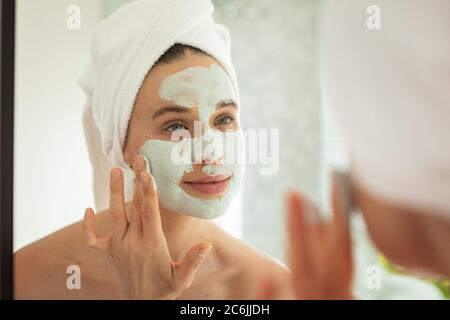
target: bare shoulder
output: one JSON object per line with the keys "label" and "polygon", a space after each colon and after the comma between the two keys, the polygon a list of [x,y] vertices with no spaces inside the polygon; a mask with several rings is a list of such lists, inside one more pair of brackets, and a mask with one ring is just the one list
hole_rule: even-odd
{"label": "bare shoulder", "polygon": [[249,248],[242,253],[247,252],[247,257],[242,260],[246,262],[242,266],[242,271],[240,275],[237,279],[237,284],[243,295],[241,299],[257,299],[260,291],[263,287],[265,281],[269,280],[277,287],[284,287],[289,283],[290,275],[290,270],[281,262],[255,248],[250,247],[246,244],[242,245]]}
{"label": "bare shoulder", "polygon": [[60,264],[57,254],[48,241],[41,239],[21,249],[14,254],[14,287],[15,299],[38,299],[47,297],[46,288],[51,288],[54,281],[58,275],[57,271]]}
{"label": "bare shoulder", "polygon": [[66,271],[68,266],[79,262],[80,255],[79,255],[82,242],[82,226],[80,221],[56,231],[22,248],[14,253],[14,290],[16,299],[44,299],[51,298],[55,295],[60,298],[59,291],[65,291],[65,280],[67,276]]}
{"label": "bare shoulder", "polygon": [[270,278],[279,287],[287,285],[290,280],[290,270],[284,264],[261,251],[230,235],[224,232],[220,236],[225,243],[224,248],[226,259],[230,264],[230,268],[234,270],[232,278],[231,276],[232,290],[231,298],[236,299],[256,299],[256,295],[264,280]]}

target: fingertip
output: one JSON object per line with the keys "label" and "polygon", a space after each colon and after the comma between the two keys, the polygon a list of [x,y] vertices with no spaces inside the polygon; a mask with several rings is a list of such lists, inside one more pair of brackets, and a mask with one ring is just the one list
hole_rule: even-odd
{"label": "fingertip", "polygon": [[261,278],[259,292],[260,292],[258,301],[259,300],[273,300],[275,297],[276,291],[276,287],[275,282],[272,277],[271,277],[267,274],[266,274]]}
{"label": "fingertip", "polygon": [[296,190],[293,189],[288,191],[287,198],[288,206],[291,208],[296,208],[301,207],[302,201],[301,193]]}
{"label": "fingertip", "polygon": [[94,213],[92,208],[89,208],[89,207],[85,209],[84,216],[84,220],[86,221],[90,220],[90,219]]}
{"label": "fingertip", "polygon": [[295,189],[291,188],[289,189],[288,189],[286,193],[286,198],[288,202],[289,200],[289,202],[294,198],[297,193],[297,191]]}
{"label": "fingertip", "polygon": [[298,191],[290,191],[288,197],[288,222],[289,224],[292,220],[292,219],[299,215],[303,215],[303,210],[302,199]]}
{"label": "fingertip", "polygon": [[134,169],[135,167],[135,172],[137,173],[141,171],[145,171],[146,161],[143,156],[139,154],[139,155],[136,156],[135,160],[135,164]]}
{"label": "fingertip", "polygon": [[291,196],[287,213],[287,218],[286,220],[287,224],[286,228],[288,232],[288,237],[290,241],[294,243],[294,246],[297,246],[299,241],[307,236],[308,226],[307,220],[305,216],[305,209],[304,204],[301,200],[300,196],[298,192],[293,192]]}
{"label": "fingertip", "polygon": [[121,179],[122,175],[122,170],[119,168],[113,168],[111,171],[111,176],[110,174],[111,182],[114,183],[119,183]]}
{"label": "fingertip", "polygon": [[93,209],[89,208],[85,209],[85,213],[82,225],[82,229],[84,230],[85,236],[87,239],[87,244],[91,246],[95,243],[95,237],[96,239],[94,228],[93,226],[94,222],[93,217],[94,219],[94,213]]}
{"label": "fingertip", "polygon": [[203,257],[207,255],[211,250],[213,246],[212,245],[211,243],[203,243],[197,248],[196,253],[198,256]]}
{"label": "fingertip", "polygon": [[143,170],[149,173],[150,173],[150,165],[149,161],[146,156],[145,156],[142,154],[140,154],[140,158],[141,156],[144,162],[144,165]]}

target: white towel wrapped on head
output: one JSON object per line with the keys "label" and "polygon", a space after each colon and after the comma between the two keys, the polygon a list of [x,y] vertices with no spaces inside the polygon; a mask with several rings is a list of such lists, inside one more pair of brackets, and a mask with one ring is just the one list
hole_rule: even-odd
{"label": "white towel wrapped on head", "polygon": [[131,2],[118,9],[106,19],[100,22],[91,44],[91,53],[86,69],[78,81],[87,94],[86,106],[83,118],[84,127],[94,174],[94,188],[97,210],[107,208],[108,198],[109,170],[114,166],[124,169],[125,179],[125,200],[130,201],[134,188],[134,174],[124,160],[122,151],[134,102],[145,77],[158,58],[173,45],[179,43],[198,48],[215,58],[225,69],[233,82],[237,96],[239,97],[235,72],[230,58],[230,40],[228,30],[213,20],[212,16],[214,9],[210,0],[141,0]]}

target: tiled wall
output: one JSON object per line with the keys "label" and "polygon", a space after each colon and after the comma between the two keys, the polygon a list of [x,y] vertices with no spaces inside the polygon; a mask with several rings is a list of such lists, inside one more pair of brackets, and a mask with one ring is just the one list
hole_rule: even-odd
{"label": "tiled wall", "polygon": [[284,194],[289,187],[297,187],[317,201],[320,197],[319,175],[320,169],[320,104],[318,84],[318,66],[317,41],[318,35],[317,20],[320,1],[314,0],[285,0],[281,1],[265,0],[214,0],[216,20],[226,25],[231,33],[233,59],[238,76],[242,101],[242,111],[241,120],[244,128],[276,128],[280,129],[279,161],[280,165],[279,174],[272,176],[261,176],[259,167],[254,165],[247,166],[243,198],[243,222],[242,231],[244,240],[280,260],[284,260],[283,238],[284,232]]}

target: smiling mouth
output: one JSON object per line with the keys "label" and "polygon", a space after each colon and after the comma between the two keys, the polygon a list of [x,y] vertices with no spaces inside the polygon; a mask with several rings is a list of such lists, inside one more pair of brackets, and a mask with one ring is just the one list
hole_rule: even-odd
{"label": "smiling mouth", "polygon": [[221,176],[215,176],[217,177],[210,176],[206,176],[208,177],[203,178],[193,181],[185,181],[183,182],[194,190],[201,193],[209,195],[213,195],[223,193],[227,188],[230,180],[232,176],[225,177]]}

